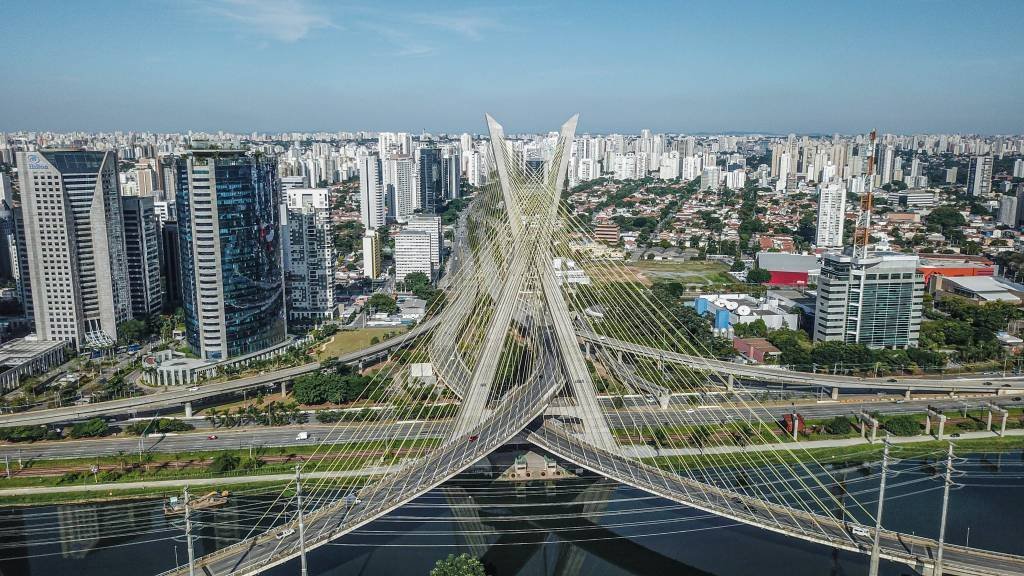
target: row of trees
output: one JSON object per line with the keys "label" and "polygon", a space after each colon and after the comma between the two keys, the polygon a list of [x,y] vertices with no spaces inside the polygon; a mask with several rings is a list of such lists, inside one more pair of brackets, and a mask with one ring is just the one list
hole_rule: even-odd
{"label": "row of trees", "polygon": [[877,373],[881,375],[916,369],[937,369],[946,364],[946,358],[942,353],[920,348],[913,348],[905,350],[882,349],[874,350],[860,344],[850,344],[834,341],[812,343],[807,334],[801,330],[779,329],[766,334],[768,340],[781,351],[779,363],[797,370],[808,371],[845,371],[857,373]]}
{"label": "row of trees", "polygon": [[206,420],[215,427],[232,427],[250,424],[256,424],[268,426],[279,426],[304,423],[307,419],[307,415],[301,411],[298,404],[294,401],[285,403],[273,401],[265,406],[253,405],[236,407],[233,411],[229,408],[220,409],[211,408],[206,411]]}
{"label": "row of trees", "polygon": [[310,405],[329,403],[342,404],[365,398],[366,393],[373,379],[354,373],[348,366],[340,366],[336,371],[326,370],[301,376],[295,379],[293,387],[294,399],[301,404]]}

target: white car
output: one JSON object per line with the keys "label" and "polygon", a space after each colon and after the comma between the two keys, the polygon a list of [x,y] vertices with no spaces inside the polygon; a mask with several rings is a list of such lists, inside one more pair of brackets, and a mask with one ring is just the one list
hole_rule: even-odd
{"label": "white car", "polygon": [[851,531],[854,535],[864,537],[868,537],[872,534],[870,532],[867,528],[860,526],[852,526]]}
{"label": "white car", "polygon": [[292,528],[288,528],[277,533],[276,537],[279,541],[283,539],[294,534],[295,530]]}
{"label": "white car", "polygon": [[199,387],[197,386],[192,386],[194,387],[190,387],[186,390],[192,392],[199,391]]}

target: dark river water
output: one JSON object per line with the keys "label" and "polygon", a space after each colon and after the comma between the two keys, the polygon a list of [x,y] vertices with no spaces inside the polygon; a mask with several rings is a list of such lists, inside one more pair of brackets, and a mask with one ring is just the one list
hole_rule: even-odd
{"label": "dark river water", "polygon": [[[361,530],[309,553],[310,575],[426,575],[438,559],[465,551],[482,559],[492,576],[591,575],[682,575],[759,576],[866,575],[867,557],[805,542],[731,522],[602,479],[583,478],[552,483],[515,484],[461,476]],[[70,574],[86,576],[153,575],[187,561],[181,518],[165,518],[159,500],[103,504],[0,509],[0,576],[48,576]],[[952,491],[946,541],[1024,555],[1024,453],[1017,451],[995,455],[972,454],[957,463],[959,488]],[[908,460],[893,467],[902,472],[890,478],[883,524],[888,528],[937,538],[941,503],[941,467]],[[268,525],[273,521],[262,516],[274,499],[266,494],[237,494],[222,510],[197,514],[197,555],[244,537],[255,524]],[[873,513],[876,505],[877,469],[853,468],[835,473],[846,481],[847,492]],[[882,562],[882,575],[913,574],[908,567]],[[299,574],[297,561],[266,572],[274,576]]]}

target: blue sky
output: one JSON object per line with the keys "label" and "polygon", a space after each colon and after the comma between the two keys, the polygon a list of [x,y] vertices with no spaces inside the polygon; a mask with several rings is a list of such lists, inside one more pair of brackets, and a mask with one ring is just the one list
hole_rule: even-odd
{"label": "blue sky", "polygon": [[331,2],[315,0],[165,0],[69,2],[6,0],[0,44],[0,130],[310,130],[483,131],[483,112],[495,114],[509,132],[552,129],[573,112],[581,113],[580,130],[596,132],[653,130],[672,132],[760,131],[779,132],[934,132],[1024,133],[1024,53],[1021,49],[1024,0],[960,0],[680,2],[401,2]]}

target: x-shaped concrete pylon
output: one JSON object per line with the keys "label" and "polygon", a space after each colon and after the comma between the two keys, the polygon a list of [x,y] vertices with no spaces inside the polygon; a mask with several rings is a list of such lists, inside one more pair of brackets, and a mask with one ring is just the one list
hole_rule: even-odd
{"label": "x-shaped concrete pylon", "polygon": [[[574,332],[570,311],[554,279],[551,264],[551,238],[557,222],[559,204],[565,180],[577,119],[575,115],[561,126],[553,157],[545,170],[529,174],[524,164],[505,139],[502,126],[487,114],[491,148],[511,232],[511,247],[503,275],[504,285],[487,328],[479,358],[462,398],[462,404],[452,432],[453,438],[463,435],[487,418],[487,402],[492,393],[501,354],[524,283],[529,276],[539,280],[548,316],[545,320],[553,329],[553,339],[576,404],[570,416],[582,420],[586,441],[606,450],[614,449],[614,440],[597,402],[595,389]],[[559,386],[564,380],[552,379],[549,386]]]}

